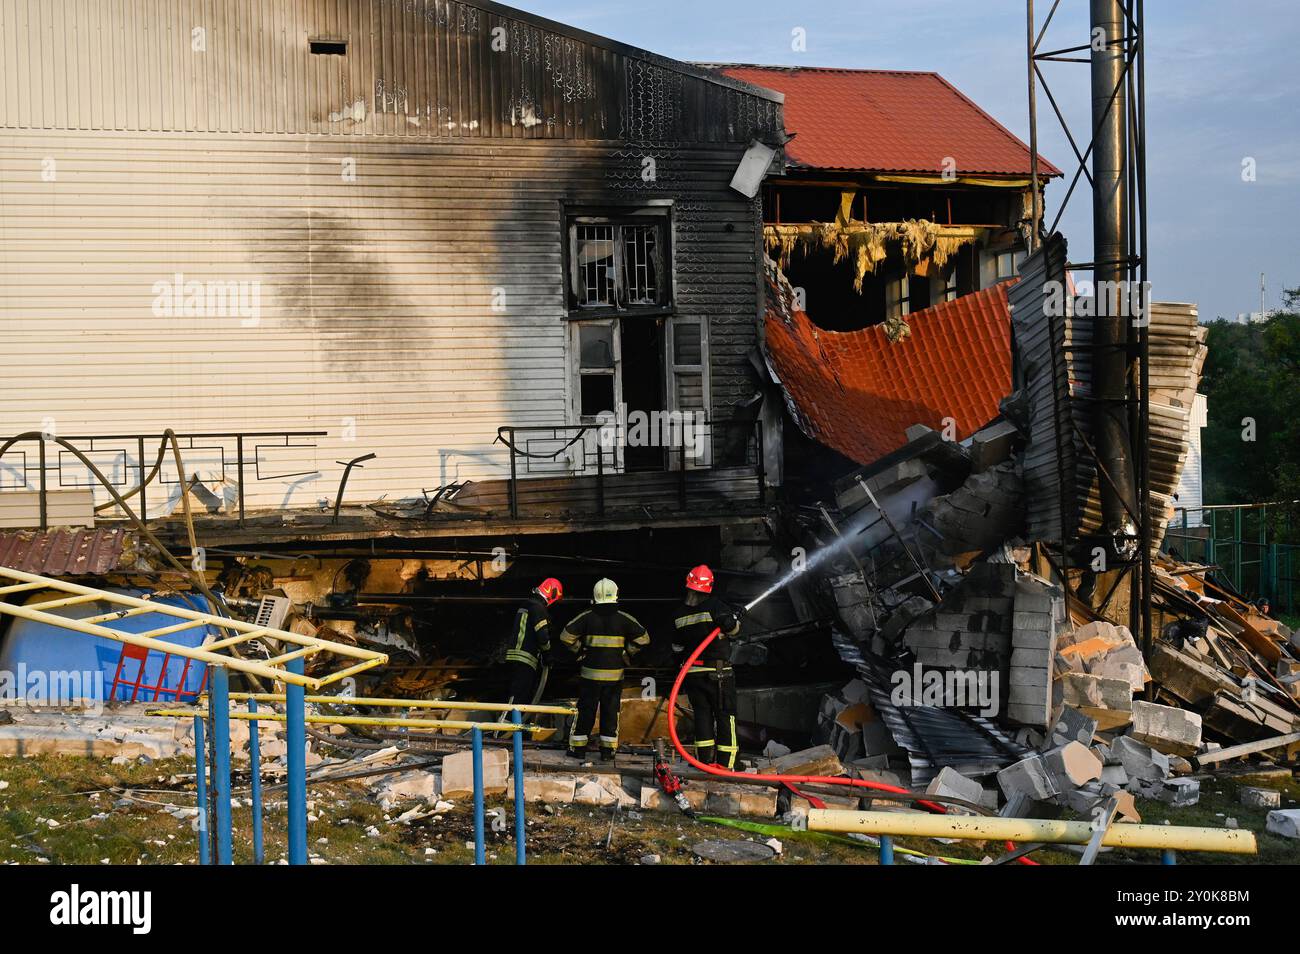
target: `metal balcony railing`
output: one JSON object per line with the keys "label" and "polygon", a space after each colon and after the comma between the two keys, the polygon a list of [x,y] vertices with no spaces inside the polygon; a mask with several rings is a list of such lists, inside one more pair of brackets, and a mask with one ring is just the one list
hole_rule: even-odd
{"label": "metal balcony railing", "polygon": [[[641,431],[621,423],[498,427],[497,438],[509,451],[508,501],[511,518],[519,518],[530,482],[556,478],[575,488],[589,486],[594,492],[593,511],[602,518],[619,503],[619,494],[652,491],[667,502],[664,491],[671,491],[672,506],[681,511],[727,498],[743,504],[747,499],[760,508],[765,504],[766,492],[762,428],[758,421],[684,422],[665,419],[664,425]],[[655,439],[645,444],[647,434]]]}
{"label": "metal balcony railing", "polygon": [[[233,483],[241,527],[245,520],[246,482],[300,477],[315,471],[294,471],[292,459],[297,452],[314,450],[317,445],[309,439],[326,436],[328,431],[252,431],[244,432],[174,434],[186,473],[177,474],[170,432],[66,437],[33,431],[0,440],[0,490],[33,489],[38,493],[40,530],[49,529],[49,493],[57,490],[110,487],[147,523],[149,500],[161,492],[170,497],[168,486],[191,482],[196,473],[209,482]],[[118,505],[113,501],[96,505],[95,512],[111,511]]]}

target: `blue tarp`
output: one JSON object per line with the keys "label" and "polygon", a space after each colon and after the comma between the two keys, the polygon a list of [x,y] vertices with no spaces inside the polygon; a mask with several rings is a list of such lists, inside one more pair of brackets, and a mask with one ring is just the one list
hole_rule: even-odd
{"label": "blue tarp", "polygon": [[[125,644],[106,638],[95,637],[47,624],[14,617],[0,647],[0,698],[24,697],[34,701],[55,702],[68,701],[68,687],[75,687],[75,697],[107,700]],[[169,690],[179,688],[191,694],[181,699],[191,703],[204,677],[205,664],[191,661],[182,687],[180,681],[187,659],[172,656],[162,685]],[[160,613],[148,613],[100,624],[121,632],[139,633],[178,623],[180,619]],[[151,649],[146,656],[142,685],[136,696],[138,701],[176,701],[172,692],[160,694],[156,700],[150,687],[158,684],[165,655]],[[117,606],[99,601],[54,609],[51,614],[73,619],[87,618],[112,611]],[[151,598],[160,603],[203,612],[212,612],[205,597],[170,594]],[[214,631],[214,627],[198,626],[162,638],[188,648],[198,646]],[[127,658],[123,663],[120,679],[128,685],[119,685],[114,698],[130,700],[140,667],[138,659]],[[30,596],[29,604],[68,595],[63,592],[47,591]],[[139,597],[150,595],[139,590],[111,590],[116,593]]]}

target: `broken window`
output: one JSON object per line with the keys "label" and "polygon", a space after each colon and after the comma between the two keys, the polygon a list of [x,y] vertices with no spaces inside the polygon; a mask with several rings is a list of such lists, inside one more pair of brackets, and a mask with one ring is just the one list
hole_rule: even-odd
{"label": "broken window", "polygon": [[614,250],[615,227],[603,225],[581,225],[575,227],[575,258],[578,280],[575,291],[580,308],[616,304],[615,274],[616,264]]}
{"label": "broken window", "polygon": [[994,283],[1014,279],[1018,273],[1018,268],[1024,258],[1024,251],[1020,249],[1008,249],[997,253],[993,256],[994,268]]}
{"label": "broken window", "polygon": [[926,309],[930,306],[930,281],[928,277],[904,273],[886,282],[886,318],[897,318]]}
{"label": "broken window", "polygon": [[612,322],[585,323],[578,328],[579,344],[579,412],[584,421],[615,410],[616,374],[617,367],[616,356],[615,327]]}
{"label": "broken window", "polygon": [[890,280],[886,283],[886,318],[897,318],[909,314],[910,310],[909,292],[910,280],[908,275],[905,273]]}
{"label": "broken window", "polygon": [[[711,439],[706,422],[709,416],[709,383],[707,319],[700,317],[675,317],[668,322],[670,339],[667,346],[669,379],[670,409],[679,413],[680,432],[675,433],[674,442],[684,451],[687,467],[708,466]],[[669,459],[670,467],[676,468],[682,459],[681,452]],[[685,428],[694,428],[694,433],[687,433]]]}
{"label": "broken window", "polygon": [[660,311],[671,307],[671,284],[667,267],[668,217],[665,209],[619,216],[576,215],[569,219],[569,303],[571,311],[611,310]]}
{"label": "broken window", "polygon": [[659,277],[657,242],[658,225],[634,225],[623,227],[625,285],[628,305],[657,305]]}

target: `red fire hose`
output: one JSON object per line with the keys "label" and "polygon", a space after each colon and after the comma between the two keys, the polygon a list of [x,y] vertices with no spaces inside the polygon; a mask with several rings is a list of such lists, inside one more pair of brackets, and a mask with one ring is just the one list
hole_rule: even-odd
{"label": "red fire hose", "polygon": [[[751,780],[761,780],[783,785],[812,784],[838,785],[904,795],[913,795],[908,789],[863,779],[798,775],[741,773],[715,765],[703,763],[687,752],[679,738],[676,725],[676,702],[685,677],[707,647],[720,633],[720,629],[715,627],[708,637],[699,644],[688,658],[674,681],[667,704],[668,727],[671,740],[676,750],[691,767],[711,775],[730,778],[741,777]],[[943,806],[934,802],[922,800],[917,803],[937,813],[948,813]],[[1038,864],[1025,857],[1018,859],[1019,863],[1033,865]],[[1008,850],[1015,850],[1014,842],[1006,842]]]}

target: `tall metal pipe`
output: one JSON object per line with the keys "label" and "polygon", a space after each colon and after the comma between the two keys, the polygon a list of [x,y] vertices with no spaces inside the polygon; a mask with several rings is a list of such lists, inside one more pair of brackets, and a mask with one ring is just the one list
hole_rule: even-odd
{"label": "tall metal pipe", "polygon": [[213,772],[212,797],[215,809],[213,813],[216,832],[216,864],[221,865],[233,864],[233,831],[232,824],[229,697],[229,670],[224,666],[212,666],[209,687],[209,718],[213,743]]}
{"label": "tall metal pipe", "polygon": [[1031,178],[1031,217],[1029,238],[1027,244],[1027,251],[1031,253],[1038,248],[1041,228],[1042,211],[1038,155],[1037,100],[1036,96],[1035,57],[1036,52],[1034,0],[1027,0],[1028,107],[1029,111],[1030,156]]}
{"label": "tall metal pipe", "polygon": [[1094,135],[1092,160],[1093,172],[1094,293],[1097,305],[1093,341],[1093,377],[1096,445],[1103,475],[1099,478],[1104,531],[1110,538],[1127,537],[1127,541],[1117,541],[1116,552],[1131,549],[1137,528],[1132,515],[1138,514],[1128,407],[1127,311],[1128,263],[1127,113],[1123,83],[1126,54],[1123,41],[1127,33],[1120,0],[1091,0],[1091,100]]}
{"label": "tall metal pipe", "polygon": [[[285,706],[287,762],[288,861],[290,865],[307,865],[309,861],[307,842],[306,749],[305,691],[302,685],[287,683],[285,692],[286,702]],[[286,667],[290,673],[302,676],[305,670],[304,658],[289,660]]]}

